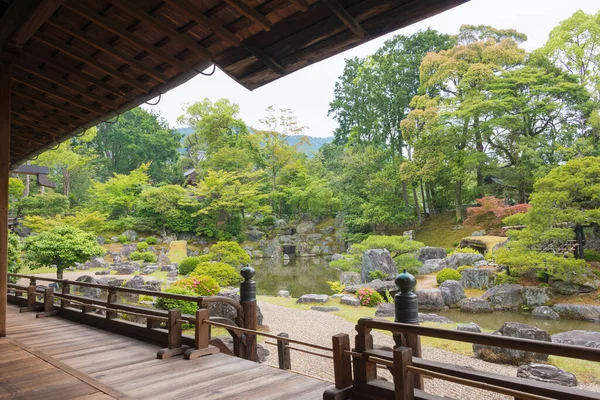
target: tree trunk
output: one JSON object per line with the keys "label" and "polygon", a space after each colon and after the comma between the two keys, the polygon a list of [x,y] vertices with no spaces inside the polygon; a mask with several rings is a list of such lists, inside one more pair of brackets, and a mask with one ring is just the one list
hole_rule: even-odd
{"label": "tree trunk", "polygon": [[415,209],[417,214],[419,225],[422,221],[422,219],[420,207],[417,194],[416,188],[413,184],[412,186],[412,190],[414,199],[415,207]]}
{"label": "tree trunk", "polygon": [[441,213],[442,210],[438,209],[436,205],[437,204],[436,202],[435,191],[431,185],[429,188],[429,190],[431,199],[431,203],[433,206],[434,211],[437,213]]}
{"label": "tree trunk", "polygon": [[406,181],[402,181],[402,186],[404,205],[405,203],[405,209],[408,210],[410,209],[409,200],[408,194],[407,183]]}
{"label": "tree trunk", "polygon": [[426,218],[427,218],[428,215],[430,215],[429,206],[427,203],[424,191],[422,178],[420,181],[420,185],[421,197],[423,204],[423,217]]}
{"label": "tree trunk", "polygon": [[57,279],[62,280],[63,278],[63,269],[57,267]]}
{"label": "tree trunk", "polygon": [[30,193],[30,176],[28,173],[25,177],[25,189],[23,193],[22,198],[28,197]]}
{"label": "tree trunk", "polygon": [[40,194],[43,195],[45,194],[45,186],[40,186]]}
{"label": "tree trunk", "polygon": [[[475,117],[474,123],[475,137],[476,147],[476,151],[483,154],[484,152],[484,146],[479,124],[479,118]],[[480,189],[482,188],[484,179],[482,171],[482,164],[483,163],[479,162],[476,169],[477,179],[477,188]]]}
{"label": "tree trunk", "polygon": [[426,199],[428,206],[430,214],[430,216],[435,214],[436,213],[435,208],[432,202],[431,194],[429,185],[427,184],[426,183],[425,189],[425,193]]}
{"label": "tree trunk", "polygon": [[458,180],[455,184],[455,192],[456,214],[456,221],[460,223],[463,219],[462,212],[462,182]]}
{"label": "tree trunk", "polygon": [[69,196],[70,188],[70,173],[68,169],[66,167],[63,174],[63,192],[64,196],[68,197]]}

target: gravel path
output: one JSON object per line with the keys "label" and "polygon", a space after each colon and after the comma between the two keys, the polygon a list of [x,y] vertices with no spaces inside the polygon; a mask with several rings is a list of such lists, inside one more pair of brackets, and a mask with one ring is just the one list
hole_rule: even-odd
{"label": "gravel path", "polygon": [[[346,333],[350,335],[352,344],[356,332],[352,323],[335,315],[317,311],[286,308],[268,303],[260,302],[260,307],[264,316],[264,324],[268,326],[271,334],[288,333],[291,338],[311,343],[331,347],[331,336],[340,333]],[[517,367],[490,363],[478,359],[439,349],[423,346],[423,358],[440,362],[459,365],[488,372],[515,377]],[[490,392],[471,388],[435,379],[425,378],[425,390],[430,393],[456,399],[480,399],[484,400],[507,399],[513,398]],[[291,355],[291,362],[292,370],[333,381],[333,364],[331,360],[292,350]],[[379,332],[373,332],[374,344],[382,346],[394,346],[392,337]],[[265,344],[270,353],[266,363],[274,366],[278,365],[276,346]],[[598,387],[588,387],[589,390],[598,390]],[[320,351],[311,348],[310,351]]]}

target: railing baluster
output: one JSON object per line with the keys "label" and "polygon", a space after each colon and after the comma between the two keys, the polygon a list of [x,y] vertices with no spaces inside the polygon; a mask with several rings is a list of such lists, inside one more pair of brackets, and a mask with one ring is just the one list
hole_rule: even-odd
{"label": "railing baluster", "polygon": [[[290,349],[288,348],[289,342],[285,340],[278,340],[277,343],[279,368],[283,370],[287,370],[291,369]],[[285,338],[289,338],[289,334],[283,332],[277,335],[277,336]]]}
{"label": "railing baluster", "polygon": [[157,358],[162,359],[166,359],[176,355],[182,354],[190,347],[188,346],[182,345],[182,329],[181,310],[174,309],[168,311],[168,327],[167,348],[159,350],[157,354]]}
{"label": "railing baluster", "polygon": [[349,354],[344,351],[350,351],[350,342],[349,335],[345,334],[338,334],[333,336],[333,355],[334,367],[335,387],[338,389],[343,389],[352,386],[352,362],[350,354]]}
{"label": "railing baluster", "polygon": [[[115,289],[111,287],[108,291],[107,296],[107,303],[108,307],[106,308],[110,308],[110,305],[117,303],[117,293]],[[113,311],[106,311],[106,318],[108,319],[112,319],[117,318],[118,314],[117,312]]]}
{"label": "railing baluster", "polygon": [[[62,294],[65,295],[69,295],[71,287],[70,282],[65,280],[62,285]],[[66,308],[70,307],[71,303],[68,300],[62,299],[60,303],[61,304],[61,308]]]}
{"label": "railing baluster", "polygon": [[406,347],[396,347],[393,351],[394,366],[393,368],[394,382],[395,400],[414,400],[414,389],[415,380],[413,376],[413,373],[407,370],[407,366],[412,365],[412,352],[410,348]]}
{"label": "railing baluster", "polygon": [[195,324],[195,348],[186,350],[184,354],[184,358],[189,360],[198,358],[206,355],[219,353],[219,349],[209,344],[210,338],[210,326],[204,321],[208,321],[210,317],[208,309],[200,309],[196,311]]}

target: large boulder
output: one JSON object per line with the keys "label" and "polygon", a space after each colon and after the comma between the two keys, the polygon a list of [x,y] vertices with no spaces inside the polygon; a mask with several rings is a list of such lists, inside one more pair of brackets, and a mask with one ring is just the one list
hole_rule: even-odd
{"label": "large boulder", "polygon": [[375,316],[380,317],[395,317],[395,303],[390,303],[384,302],[379,304],[376,310],[375,315]]}
{"label": "large boulder", "polygon": [[595,306],[579,304],[556,304],[552,307],[554,311],[559,314],[560,317],[566,319],[581,320],[593,322],[600,322],[600,306]]}
{"label": "large boulder", "polygon": [[281,256],[282,252],[282,248],[277,238],[267,240],[260,240],[260,247],[262,251],[265,258],[277,258]]}
{"label": "large boulder", "polygon": [[345,286],[352,285],[356,285],[361,283],[362,282],[360,273],[347,271],[346,272],[342,272],[340,275],[340,283]]}
{"label": "large boulder", "polygon": [[461,276],[461,283],[464,288],[486,289],[492,286],[495,280],[495,276],[492,270],[486,269],[468,268],[463,270]]}
{"label": "large boulder", "polygon": [[442,293],[439,289],[428,289],[422,290],[415,291],[418,299],[418,305],[420,310],[442,310],[445,305]]}
{"label": "large boulder", "polygon": [[131,253],[137,251],[137,244],[133,243],[134,244],[127,244],[122,246],[120,252],[121,256],[125,257],[129,257]]}
{"label": "large boulder", "polygon": [[468,298],[461,300],[459,305],[460,311],[464,312],[477,313],[490,313],[493,311],[488,301],[480,298]]}
{"label": "large boulder", "polygon": [[600,349],[600,332],[596,331],[576,330],[559,333],[552,335],[552,342],[557,343],[572,345],[581,346],[592,348]]}
{"label": "large boulder", "polygon": [[[547,354],[524,351],[477,344],[473,344],[473,350],[476,357],[492,362],[498,363],[518,365],[531,362],[545,362],[549,359]],[[505,322],[500,329],[492,334],[493,335],[549,342],[553,341],[549,334],[545,331],[534,326],[515,322]]]}
{"label": "large boulder", "polygon": [[[220,317],[227,318],[235,322],[235,318],[237,317],[237,311],[235,307],[226,303],[218,302],[212,302],[208,303],[209,316],[215,316]],[[239,302],[240,298],[238,294],[232,291],[223,291],[217,295],[223,297],[228,297],[234,300]],[[263,326],[263,315],[259,306],[257,304],[257,322],[258,326]]]}
{"label": "large boulder", "polygon": [[329,296],[324,294],[306,294],[301,296],[301,297],[297,299],[296,303],[324,303],[328,301],[329,300]]}
{"label": "large boulder", "polygon": [[395,285],[394,281],[383,281],[378,279],[370,282],[358,285],[354,285],[348,286],[344,289],[344,293],[348,293],[355,294],[359,289],[367,287],[373,289],[383,296],[385,296],[388,291],[393,296],[398,290],[397,286]]}
{"label": "large boulder", "polygon": [[159,267],[158,265],[148,265],[142,270],[142,274],[149,275],[147,274],[151,274],[157,271],[158,271]]}
{"label": "large boulder", "polygon": [[118,275],[130,275],[134,273],[137,269],[135,265],[129,264],[122,264],[118,266],[117,265],[116,270]]}
{"label": "large boulder", "polygon": [[125,287],[129,288],[138,289],[144,289],[145,287],[145,281],[142,277],[138,275],[139,276],[135,276],[130,280],[126,282]]}
{"label": "large boulder", "polygon": [[89,267],[92,268],[109,268],[109,264],[103,258],[99,257],[92,259],[89,263]]}
{"label": "large boulder", "polygon": [[364,252],[362,260],[361,277],[364,282],[372,280],[369,273],[376,271],[380,271],[387,277],[394,278],[398,273],[396,265],[387,249],[371,249]]}
{"label": "large boulder", "polygon": [[256,242],[260,241],[265,234],[266,233],[257,229],[252,229],[245,232],[245,237],[246,235],[247,240],[251,241]]}
{"label": "large boulder", "polygon": [[172,264],[170,259],[166,254],[161,251],[158,256],[158,257],[157,261],[159,266],[168,265]]}
{"label": "large boulder", "polygon": [[417,254],[417,259],[422,262],[429,260],[436,259],[443,259],[447,257],[446,249],[438,247],[431,247],[427,246],[420,249]]}
{"label": "large boulder", "polygon": [[[84,296],[94,298],[99,298],[101,294],[101,289],[97,288],[90,287],[84,286],[75,286],[74,284],[73,289],[76,291],[80,291]],[[76,282],[82,282],[94,284],[98,284],[98,281],[90,275],[82,275],[76,279]]]}
{"label": "large boulder", "polygon": [[447,264],[446,259],[429,259],[424,261],[423,265],[419,268],[418,275],[425,275],[441,271],[442,269],[447,268]]}
{"label": "large boulder", "polygon": [[136,231],[132,230],[127,230],[121,234],[125,236],[126,236],[128,241],[134,242],[132,241],[137,241],[138,235]]}
{"label": "large boulder", "polygon": [[313,251],[313,246],[308,242],[298,242],[296,246],[295,253],[297,257],[312,257],[316,255]]}
{"label": "large boulder", "polygon": [[517,310],[523,303],[522,294],[523,286],[515,284],[504,284],[502,285],[496,286],[486,291],[486,292],[480,297],[489,301],[492,308],[496,310]]}
{"label": "large boulder", "polygon": [[550,300],[552,296],[552,292],[549,288],[537,287],[524,287],[522,292],[523,304],[526,307],[533,307],[542,306]]}
{"label": "large boulder", "polygon": [[296,230],[297,234],[302,236],[307,235],[314,232],[315,230],[315,224],[311,221],[307,221],[301,223],[297,225]]}
{"label": "large boulder", "polygon": [[340,299],[341,304],[357,307],[358,307],[361,305],[359,299],[355,297],[351,296],[345,296]]}
{"label": "large boulder", "polygon": [[459,331],[462,331],[476,333],[481,333],[482,331],[479,325],[476,324],[472,322],[465,324],[458,324],[456,329]]}
{"label": "large boulder", "polygon": [[279,290],[277,294],[277,297],[289,298],[290,296],[290,292],[287,290]]}
{"label": "large boulder", "polygon": [[448,268],[456,269],[461,266],[473,265],[476,262],[484,259],[483,255],[479,254],[467,253],[455,253],[447,257],[447,264]]}
{"label": "large boulder", "polygon": [[458,307],[461,300],[467,297],[463,287],[461,283],[457,281],[451,280],[447,280],[440,285],[439,289],[441,292],[445,306],[452,307]]}
{"label": "large boulder", "polygon": [[597,282],[591,281],[584,283],[577,283],[568,281],[556,280],[551,280],[550,285],[554,291],[560,294],[566,295],[570,295],[580,293],[588,293],[598,289]]}
{"label": "large boulder", "polygon": [[521,378],[530,379],[546,383],[555,384],[571,387],[577,386],[577,379],[575,375],[552,365],[533,363],[532,364],[519,366],[517,370],[517,377]]}
{"label": "large boulder", "polygon": [[532,318],[536,319],[547,320],[559,320],[560,318],[559,314],[555,312],[552,308],[545,306],[537,306],[532,312]]}

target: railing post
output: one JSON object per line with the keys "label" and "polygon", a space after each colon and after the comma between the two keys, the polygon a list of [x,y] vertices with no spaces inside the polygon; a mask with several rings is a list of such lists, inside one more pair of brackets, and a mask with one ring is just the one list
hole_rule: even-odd
{"label": "railing post", "polygon": [[[252,279],[255,274],[255,269],[247,265],[239,272],[244,279],[240,286],[240,302],[244,312],[244,328],[253,330],[257,330],[257,315],[256,292],[256,282]],[[243,358],[253,361],[257,361],[257,348],[256,335],[252,334],[244,334],[245,340]]]}
{"label": "railing post", "polygon": [[182,333],[181,310],[174,309],[168,311],[168,343],[167,348],[159,350],[157,354],[157,358],[162,359],[166,359],[176,355],[182,354],[190,347],[188,346],[182,345]]}
{"label": "railing post", "polygon": [[36,281],[35,277],[31,277],[33,278],[30,278],[30,284],[27,289],[27,307],[28,309],[32,309],[35,307],[36,303],[37,294],[36,289]]}
{"label": "railing post", "polygon": [[54,290],[51,286],[44,289],[43,306],[43,312],[36,314],[37,318],[49,317],[57,314],[57,311],[54,311]]}
{"label": "railing post", "polygon": [[[285,340],[277,340],[278,360],[279,368],[283,370],[291,370],[291,364],[290,349],[288,348],[289,342]],[[281,332],[277,336],[284,338],[289,338],[289,334]]]}
{"label": "railing post", "polygon": [[[395,282],[399,290],[394,296],[395,304],[395,322],[414,324],[419,324],[418,307],[418,300],[414,290],[417,282],[416,278],[405,269],[403,273],[396,275]],[[421,344],[421,339],[419,335],[411,334],[402,334],[393,336],[397,346],[405,346],[411,349],[413,357],[422,357]],[[418,389],[424,389],[423,377],[419,374],[414,374],[414,387]]]}
{"label": "railing post", "polygon": [[186,350],[184,354],[184,358],[189,360],[198,358],[207,355],[220,353],[219,349],[213,346],[209,345],[210,337],[210,325],[204,322],[210,319],[210,317],[208,309],[199,309],[196,311],[195,330],[195,348]]}
{"label": "railing post", "polygon": [[[69,281],[65,280],[62,284],[62,294],[65,295],[69,295],[71,286]],[[68,300],[62,299],[61,300],[61,308],[65,308],[70,307],[70,303]]]}
{"label": "railing post", "polygon": [[396,347],[393,351],[393,355],[394,365],[393,370],[394,384],[395,400],[414,400],[414,386],[415,380],[413,377],[413,373],[407,370],[407,366],[412,365],[412,352],[410,348],[406,347]]}
{"label": "railing post", "polygon": [[[117,294],[116,289],[112,288],[108,288],[107,299],[107,303],[108,307],[109,309],[111,304],[117,303]],[[107,309],[106,314],[106,319],[112,319],[117,318],[118,314],[117,312],[113,311],[108,311]]]}
{"label": "railing post", "polygon": [[345,352],[350,350],[350,342],[349,335],[345,334],[338,334],[333,336],[332,340],[333,344],[333,355],[334,367],[335,387],[338,389],[343,389],[352,386],[352,367],[351,356]]}
{"label": "railing post", "polygon": [[[366,360],[361,357],[355,357],[352,361],[354,369],[354,383],[360,385],[365,385],[377,378],[377,372],[376,363]],[[373,338],[371,334],[371,328],[357,324],[355,327],[357,334],[355,337],[355,349],[358,353],[374,349],[373,348]]]}

